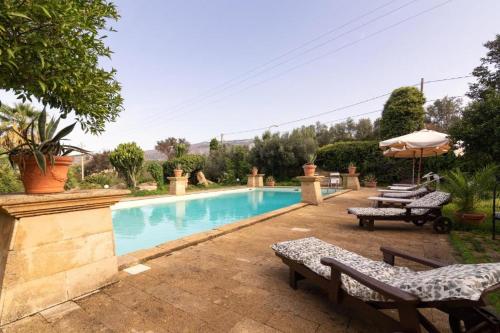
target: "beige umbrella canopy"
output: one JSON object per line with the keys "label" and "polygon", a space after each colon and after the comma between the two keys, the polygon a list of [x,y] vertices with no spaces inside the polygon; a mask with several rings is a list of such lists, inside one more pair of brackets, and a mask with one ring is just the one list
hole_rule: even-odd
{"label": "beige umbrella canopy", "polygon": [[431,130],[424,129],[406,135],[382,141],[379,143],[379,147],[384,150],[384,156],[399,158],[413,158],[413,177],[414,179],[415,157],[420,159],[418,174],[418,183],[420,180],[420,175],[422,163],[422,158],[426,157],[442,155],[450,150],[450,142],[447,134]]}

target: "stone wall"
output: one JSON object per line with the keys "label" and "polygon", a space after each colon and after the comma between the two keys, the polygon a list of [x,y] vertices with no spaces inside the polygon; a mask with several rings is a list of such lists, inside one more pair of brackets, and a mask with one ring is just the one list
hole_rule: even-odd
{"label": "stone wall", "polygon": [[0,250],[2,255],[0,263],[0,325],[4,324],[90,292],[115,281],[118,267],[114,247],[114,240],[110,205],[119,200],[120,195],[108,196],[101,192],[101,198],[91,195],[86,198],[79,195],[74,201],[67,195],[54,195],[54,200],[61,199],[64,204],[56,210],[57,202],[52,201],[38,202],[39,207],[32,205],[24,210],[19,206],[6,203],[3,207],[0,197],[0,227],[2,244]]}

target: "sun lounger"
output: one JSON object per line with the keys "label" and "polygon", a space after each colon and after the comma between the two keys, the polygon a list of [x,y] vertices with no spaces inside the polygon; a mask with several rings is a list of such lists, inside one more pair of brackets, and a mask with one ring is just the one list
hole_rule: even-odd
{"label": "sun lounger", "polygon": [[417,198],[425,195],[430,192],[429,191],[427,187],[422,187],[412,191],[396,192],[385,192],[381,193],[381,196],[385,197],[398,198],[406,199],[413,198]]}
{"label": "sun lounger", "polygon": [[371,196],[373,197],[368,197],[368,200],[374,201],[376,207],[383,207],[386,205],[393,205],[395,204],[404,206],[405,205],[410,203],[414,201],[415,199],[395,198],[380,196]]}
{"label": "sun lounger", "polygon": [[[375,261],[312,237],[278,243],[271,247],[289,268],[289,285],[296,290],[300,279],[307,279],[316,284],[327,293],[335,309],[357,316],[370,323],[378,326],[385,332],[421,332],[421,325],[429,332],[440,332],[419,310],[423,308],[436,308],[448,314],[452,332],[466,332],[479,328],[483,328],[473,332],[497,332],[500,328],[500,319],[485,307],[485,297],[490,293],[500,288],[500,263],[460,265],[447,265],[438,261],[415,256],[398,250],[382,247],[383,261]],[[395,266],[395,257],[400,257],[432,268],[422,271],[415,271],[405,267]],[[399,316],[396,318],[380,311],[384,309],[396,309]],[[463,324],[468,331],[461,330]]]}
{"label": "sun lounger", "polygon": [[428,190],[425,186],[414,191],[400,192],[389,192],[383,193],[379,196],[374,196],[368,197],[368,199],[375,202],[377,207],[382,207],[386,205],[398,204],[403,206],[414,201],[416,199],[430,192]]}
{"label": "sun lounger", "polygon": [[445,192],[435,191],[415,200],[407,205],[403,208],[377,208],[359,207],[347,208],[349,214],[357,215],[360,227],[367,225],[369,231],[374,231],[374,220],[400,220],[406,222],[411,222],[418,226],[421,226],[428,222],[432,221],[434,230],[438,233],[448,233],[451,229],[452,223],[449,218],[442,216],[441,207],[451,201],[451,195]]}

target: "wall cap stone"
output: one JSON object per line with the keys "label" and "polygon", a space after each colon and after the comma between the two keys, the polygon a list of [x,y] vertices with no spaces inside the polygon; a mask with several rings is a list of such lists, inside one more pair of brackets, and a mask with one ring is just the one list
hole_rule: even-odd
{"label": "wall cap stone", "polygon": [[54,194],[35,195],[19,194],[0,195],[0,210],[17,219],[19,218],[61,213],[108,207],[118,202],[125,196],[129,194],[130,190],[77,190]]}

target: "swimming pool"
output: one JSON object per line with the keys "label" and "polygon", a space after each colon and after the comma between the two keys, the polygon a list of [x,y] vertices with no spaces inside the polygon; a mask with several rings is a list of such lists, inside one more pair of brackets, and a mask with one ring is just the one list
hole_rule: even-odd
{"label": "swimming pool", "polygon": [[[152,247],[168,241],[177,239],[197,233],[210,230],[226,224],[272,211],[300,202],[301,198],[299,189],[243,189],[186,195],[182,197],[169,197],[122,202],[114,206],[112,214],[117,256]],[[335,191],[334,189],[323,189],[323,195],[329,194]]]}

